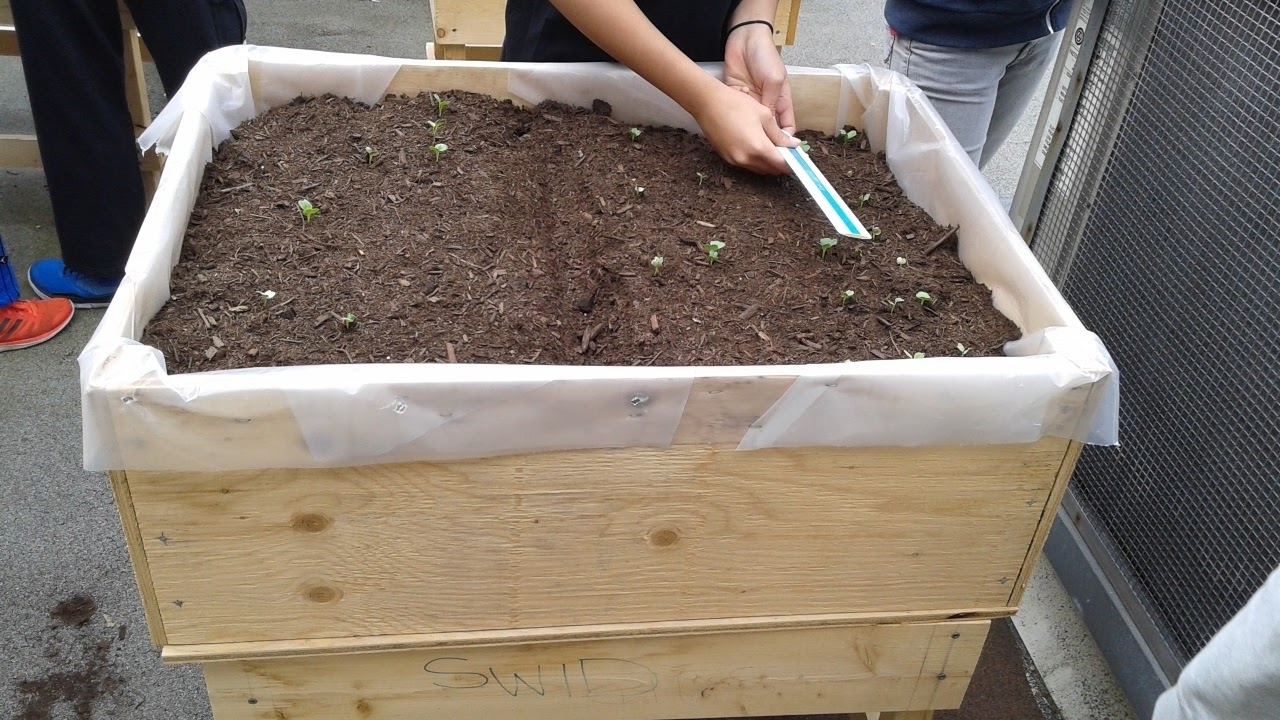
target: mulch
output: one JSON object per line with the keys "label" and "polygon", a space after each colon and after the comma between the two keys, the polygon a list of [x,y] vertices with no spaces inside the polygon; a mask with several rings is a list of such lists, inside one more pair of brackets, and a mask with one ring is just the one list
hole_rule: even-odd
{"label": "mulch", "polygon": [[[955,256],[954,228],[940,227],[903,195],[881,155],[868,150],[862,136],[849,143],[807,132],[811,157],[877,238],[869,242],[843,238],[825,256],[818,241],[834,232],[794,177],[762,177],[727,166],[700,137],[680,130],[619,125],[602,102],[590,111],[549,104],[526,110],[479,95],[454,92],[388,99],[372,108],[334,97],[302,98],[239,127],[208,166],[172,283],[172,298],[147,327],[144,341],[161,349],[172,372],[350,362],[438,362],[618,365],[769,365],[950,355],[999,355],[1003,344],[1019,335]],[[304,219],[299,200],[319,211]],[[724,243],[713,262],[710,243]]]}

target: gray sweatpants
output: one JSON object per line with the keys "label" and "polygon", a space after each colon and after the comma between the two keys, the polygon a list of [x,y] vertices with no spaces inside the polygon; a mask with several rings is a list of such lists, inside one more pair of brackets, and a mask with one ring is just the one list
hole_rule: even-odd
{"label": "gray sweatpants", "polygon": [[1154,709],[1153,720],[1275,720],[1280,717],[1280,569],[1277,569],[1241,610],[1230,620],[1184,668],[1176,684],[1160,697]]}
{"label": "gray sweatpants", "polygon": [[887,60],[889,68],[908,77],[923,90],[963,148],[980,168],[986,165],[1012,131],[1026,109],[1043,75],[1052,66],[1063,32],[1058,32],[1030,42],[989,49],[948,48],[922,43],[899,35],[892,38]]}

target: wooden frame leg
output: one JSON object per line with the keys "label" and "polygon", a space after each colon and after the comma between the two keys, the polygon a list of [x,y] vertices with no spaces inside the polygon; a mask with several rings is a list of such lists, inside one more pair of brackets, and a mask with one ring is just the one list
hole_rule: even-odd
{"label": "wooden frame leg", "polygon": [[[151,123],[150,105],[146,87],[143,52],[136,26],[125,8],[121,4],[121,22],[123,38],[126,98],[136,135],[140,133]],[[145,156],[140,158],[145,193],[148,205],[153,197],[159,180],[162,160],[151,151]]]}

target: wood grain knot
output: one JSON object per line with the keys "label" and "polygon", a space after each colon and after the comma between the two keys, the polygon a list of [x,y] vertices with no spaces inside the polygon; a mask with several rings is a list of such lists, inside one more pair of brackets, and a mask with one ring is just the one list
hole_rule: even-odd
{"label": "wood grain knot", "polygon": [[361,717],[366,717],[372,714],[372,706],[364,699],[359,699],[356,704],[356,709]]}
{"label": "wood grain knot", "polygon": [[341,591],[335,588],[327,586],[314,586],[304,590],[304,596],[311,601],[320,604],[324,604],[336,602],[341,599],[342,595]]}
{"label": "wood grain knot", "polygon": [[332,524],[332,520],[328,517],[322,514],[316,513],[301,513],[294,516],[291,521],[291,526],[295,531],[310,533],[319,533],[325,530]]}
{"label": "wood grain knot", "polygon": [[437,28],[436,32],[438,37],[439,38],[444,38],[448,32],[443,28]]}
{"label": "wood grain knot", "polygon": [[672,528],[658,528],[651,531],[648,536],[648,541],[653,547],[660,548],[665,548],[673,546],[679,542],[680,537],[679,530]]}

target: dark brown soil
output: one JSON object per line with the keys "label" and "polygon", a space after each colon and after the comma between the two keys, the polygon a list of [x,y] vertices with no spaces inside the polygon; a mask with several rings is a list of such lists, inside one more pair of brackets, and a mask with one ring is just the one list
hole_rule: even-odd
{"label": "dark brown soil", "polygon": [[90,597],[81,595],[62,601],[56,605],[50,614],[51,619],[62,625],[79,627],[84,625],[90,620],[97,610],[96,602]]}
{"label": "dark brown soil", "polygon": [[125,707],[129,701],[125,696],[126,680],[115,665],[115,641],[125,639],[125,625],[107,630],[89,623],[97,611],[96,602],[89,596],[75,596],[58,603],[50,612],[51,623],[44,638],[44,657],[56,666],[37,678],[16,680],[15,685],[21,704],[21,713],[16,720],[49,720],[73,717],[77,720],[90,720],[98,710],[112,717],[129,717]]}
{"label": "dark brown soil", "polygon": [[[304,99],[245,124],[220,149],[207,172],[172,283],[173,298],[147,327],[145,341],[162,349],[172,372],[339,362],[449,362],[635,365],[787,364],[944,355],[993,355],[1019,331],[991,307],[990,295],[958,261],[952,241],[925,252],[950,234],[903,197],[881,155],[810,134],[811,156],[866,225],[881,230],[875,242],[844,239],[823,259],[818,240],[834,232],[794,178],[761,177],[729,167],[697,135],[646,126],[635,140],[599,106],[596,113],[549,105],[528,111],[475,95],[448,93],[443,125],[432,135],[438,107],[430,97],[392,98],[372,109],[334,98]],[[306,223],[296,203],[306,197],[320,212]],[[711,265],[705,249],[714,240],[726,245]],[[659,274],[650,269],[654,256],[665,258]],[[429,147],[448,144],[438,159]],[[916,302],[921,290],[933,301]]]}

